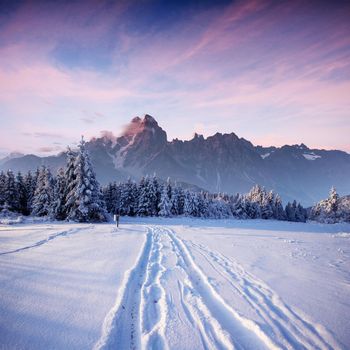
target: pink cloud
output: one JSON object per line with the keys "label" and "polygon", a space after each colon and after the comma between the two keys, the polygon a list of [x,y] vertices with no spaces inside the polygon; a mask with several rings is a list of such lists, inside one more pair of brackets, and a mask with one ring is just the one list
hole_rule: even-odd
{"label": "pink cloud", "polygon": [[43,153],[55,153],[59,151],[61,151],[64,149],[61,147],[55,146],[51,147],[49,146],[45,146],[43,147],[39,147],[37,150],[38,152]]}
{"label": "pink cloud", "polygon": [[113,82],[104,80],[99,74],[88,71],[64,71],[52,66],[48,64],[38,64],[34,65],[20,65],[12,70],[0,69],[1,100],[18,100],[19,96],[24,95],[28,95],[39,96],[46,101],[48,99],[54,100],[58,97],[66,97],[73,98],[90,99],[98,101],[115,100],[129,96],[133,93],[126,88],[117,86]]}
{"label": "pink cloud", "polygon": [[132,1],[116,1],[108,4],[104,1],[88,0],[83,2],[70,2],[60,3],[58,11],[56,2],[41,2],[29,1],[23,2],[15,14],[2,29],[0,36],[6,41],[28,42],[28,37],[31,38],[30,43],[41,42],[41,44],[69,38],[81,43],[90,43],[99,40],[105,36],[112,26],[132,4]]}

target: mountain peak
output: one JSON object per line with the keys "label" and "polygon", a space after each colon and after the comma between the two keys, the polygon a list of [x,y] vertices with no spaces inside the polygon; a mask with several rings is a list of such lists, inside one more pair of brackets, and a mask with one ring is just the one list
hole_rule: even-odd
{"label": "mountain peak", "polygon": [[142,120],[139,116],[137,116],[133,118],[129,124],[127,125],[122,134],[122,136],[129,137],[131,137],[137,134],[139,134],[143,132],[148,129],[161,129],[158,124],[156,120],[151,115],[145,114]]}
{"label": "mountain peak", "polygon": [[204,140],[204,136],[202,134],[198,134],[196,131],[193,136],[193,140],[194,139]]}
{"label": "mountain peak", "polygon": [[135,117],[131,120],[131,123],[136,123],[137,124],[142,122],[141,118],[137,116]]}
{"label": "mountain peak", "polygon": [[143,123],[154,124],[158,125],[157,121],[152,116],[148,114],[145,114],[143,119]]}

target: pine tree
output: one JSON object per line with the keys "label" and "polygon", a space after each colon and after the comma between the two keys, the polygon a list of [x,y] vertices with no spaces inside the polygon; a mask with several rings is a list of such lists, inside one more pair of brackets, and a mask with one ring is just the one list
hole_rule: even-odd
{"label": "pine tree", "polygon": [[254,219],[261,218],[261,209],[257,202],[255,202],[248,199],[250,198],[245,197],[245,211],[248,217],[249,218]]}
{"label": "pine tree", "polygon": [[234,198],[231,205],[231,209],[233,216],[241,219],[245,219],[247,218],[246,207],[246,199],[244,195],[237,195],[236,198]]}
{"label": "pine tree", "polygon": [[75,195],[76,184],[75,163],[76,159],[76,153],[74,152],[68,147],[67,149],[66,158],[66,164],[64,172],[66,187],[64,195],[65,201],[65,211],[68,215],[73,209],[74,204],[75,206],[76,194]]}
{"label": "pine tree", "polygon": [[67,217],[70,220],[81,222],[99,222],[107,220],[107,214],[105,210],[105,204],[103,203],[102,194],[90,161],[88,153],[86,149],[86,144],[83,137],[79,145],[79,150],[74,163],[74,175],[73,180],[67,201],[69,204],[69,209]]}
{"label": "pine tree", "polygon": [[327,210],[327,216],[332,219],[335,223],[337,220],[337,214],[338,208],[339,196],[337,193],[335,188],[333,187],[332,187],[329,194]]}
{"label": "pine tree", "polygon": [[102,191],[104,200],[106,204],[106,208],[107,212],[112,213],[113,211],[112,209],[114,208],[113,197],[114,187],[115,183],[109,183],[107,186],[103,187]]}
{"label": "pine tree", "polygon": [[156,216],[158,215],[159,210],[159,206],[161,199],[161,190],[158,179],[157,178],[155,174],[149,184],[150,188],[150,193],[152,206],[151,211],[151,215]]}
{"label": "pine tree", "polygon": [[51,215],[51,207],[53,200],[53,181],[51,173],[49,169],[44,166],[40,169],[37,181],[36,189],[34,195],[32,206],[33,208],[31,213],[35,216],[46,216]]}
{"label": "pine tree", "polygon": [[27,206],[26,210],[29,216],[30,213],[31,215],[32,209],[32,204],[36,187],[36,176],[37,175],[33,176],[30,170],[25,176],[24,181],[25,186],[27,194]]}
{"label": "pine tree", "polygon": [[138,215],[143,216],[151,216],[154,205],[153,198],[154,200],[154,194],[150,192],[150,180],[148,176],[142,178],[139,184],[138,191],[139,196],[138,199]]}
{"label": "pine tree", "polygon": [[129,178],[127,182],[123,184],[120,185],[120,214],[122,215],[135,216],[138,211],[138,201],[139,203],[138,194],[139,190],[137,185]]}
{"label": "pine tree", "polygon": [[285,212],[283,208],[282,201],[279,195],[277,194],[274,199],[273,210],[274,215],[273,213],[275,219],[280,220],[285,220]]}
{"label": "pine tree", "polygon": [[197,212],[197,207],[196,209],[197,202],[194,193],[188,190],[185,191],[184,210],[184,215],[187,216],[196,216]]}
{"label": "pine tree", "polygon": [[125,215],[126,214],[121,212],[121,195],[122,187],[126,184],[119,184],[119,185],[116,182],[110,183],[102,189],[104,201],[106,204],[106,208],[107,212],[115,214],[121,214]]}
{"label": "pine tree", "polygon": [[295,217],[297,222],[306,222],[307,217],[307,213],[306,211],[300,203],[299,202],[296,209],[296,213]]}
{"label": "pine tree", "polygon": [[340,220],[342,213],[338,213],[339,197],[334,187],[332,187],[329,194],[328,198],[319,202],[314,206],[312,207],[311,212],[311,216],[310,214],[311,219],[316,220],[320,222],[330,223],[334,223]]}
{"label": "pine tree", "polygon": [[4,172],[2,170],[0,173],[0,212],[3,207],[5,203],[6,199],[5,197],[6,181],[6,176]]}
{"label": "pine tree", "polygon": [[286,215],[286,219],[289,221],[296,221],[296,215],[297,205],[295,199],[292,204],[289,201],[287,204],[285,209]]}
{"label": "pine tree", "polygon": [[263,188],[259,185],[254,185],[249,192],[246,197],[250,202],[252,202],[260,204],[263,202]]}
{"label": "pine tree", "polygon": [[169,178],[167,182],[163,187],[163,189],[160,202],[159,205],[159,215],[165,217],[170,217],[172,214],[172,199],[171,194],[172,196],[172,190]]}
{"label": "pine tree", "polygon": [[62,220],[66,219],[67,215],[66,208],[66,200],[65,196],[66,192],[66,187],[67,187],[64,169],[60,168],[58,171],[53,192],[52,215],[53,218],[57,220]]}
{"label": "pine tree", "polygon": [[16,190],[18,198],[18,206],[17,211],[22,214],[27,215],[29,214],[28,209],[28,194],[23,177],[21,173],[22,172],[18,172],[16,176]]}
{"label": "pine tree", "polygon": [[196,216],[201,217],[206,217],[209,215],[208,210],[204,197],[204,192],[199,192],[201,193],[196,193],[196,201],[197,203]]}
{"label": "pine tree", "polygon": [[5,187],[5,201],[8,205],[8,209],[13,212],[18,211],[19,205],[18,196],[15,179],[13,172],[9,169],[6,174]]}

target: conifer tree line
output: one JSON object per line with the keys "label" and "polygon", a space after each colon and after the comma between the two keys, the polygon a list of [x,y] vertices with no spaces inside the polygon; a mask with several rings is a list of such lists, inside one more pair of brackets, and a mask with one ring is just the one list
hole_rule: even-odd
{"label": "conifer tree line", "polygon": [[53,219],[60,220],[70,220],[78,222],[98,222],[107,221],[108,217],[99,183],[96,179],[83,138],[78,146],[78,151],[74,152],[68,148],[66,166],[58,171],[57,175],[53,176],[49,168],[44,165],[34,173],[29,172],[23,176],[20,171],[15,176],[11,170],[0,173],[0,214],[5,215],[14,212],[26,215],[39,216],[47,216]]}
{"label": "conifer tree line", "polygon": [[11,213],[19,213],[24,215],[45,216],[57,220],[67,220],[79,222],[102,222],[110,219],[110,214],[115,214],[131,216],[153,216],[168,217],[181,216],[209,218],[271,219],[304,222],[309,218],[324,222],[350,221],[350,214],[345,215],[339,204],[339,197],[333,188],[329,198],[316,204],[308,213],[301,204],[294,201],[283,207],[281,197],[273,191],[268,191],[256,184],[247,194],[228,195],[221,193],[213,194],[208,192],[185,189],[169,179],[165,182],[159,179],[155,175],[142,177],[138,182],[129,179],[125,182],[113,182],[101,188],[97,180],[83,138],[75,152],[68,148],[66,165],[53,176],[49,168],[44,166],[33,173],[29,171],[24,176],[20,171],[16,175],[10,170],[0,173],[0,215],[5,215]]}
{"label": "conifer tree line", "polygon": [[299,204],[295,202],[287,204],[284,210],[280,196],[272,191],[268,192],[261,186],[255,185],[248,194],[231,196],[222,193],[214,194],[202,191],[201,192],[184,189],[168,179],[164,184],[155,176],[151,177],[145,176],[137,183],[130,179],[126,182],[118,183],[114,182],[109,184],[103,188],[103,194],[108,212],[131,216],[158,216],[165,217],[182,216],[209,218],[227,218],[234,217],[242,219],[255,218],[284,220],[305,222],[307,218],[306,210]]}

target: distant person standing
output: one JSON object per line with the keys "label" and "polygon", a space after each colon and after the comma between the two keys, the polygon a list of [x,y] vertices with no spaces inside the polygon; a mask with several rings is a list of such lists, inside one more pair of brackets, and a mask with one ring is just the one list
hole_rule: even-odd
{"label": "distant person standing", "polygon": [[120,215],[118,214],[117,213],[116,218],[117,227],[119,227],[119,225]]}

